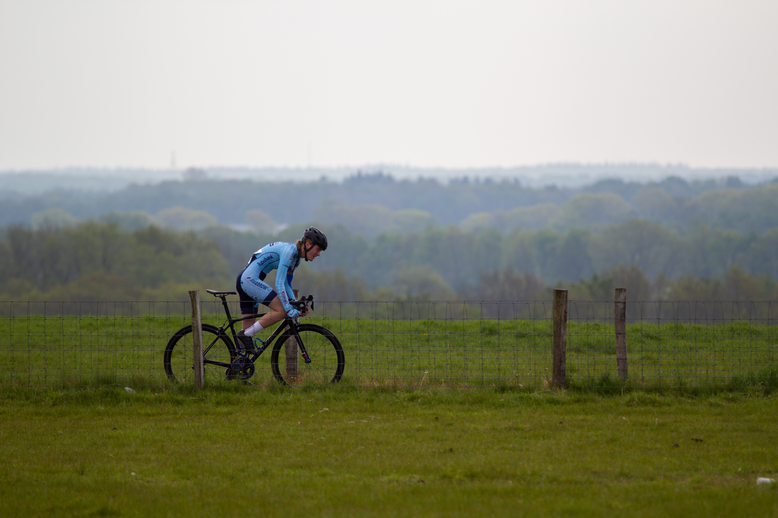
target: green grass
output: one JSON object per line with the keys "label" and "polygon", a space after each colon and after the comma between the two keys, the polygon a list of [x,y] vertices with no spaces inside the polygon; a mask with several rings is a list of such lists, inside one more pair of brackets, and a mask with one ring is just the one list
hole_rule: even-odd
{"label": "green grass", "polygon": [[[486,386],[545,387],[551,382],[551,322],[546,320],[407,320],[312,318],[306,320],[330,328],[343,344],[346,355],[345,380],[354,384],[375,386],[403,384],[417,386]],[[567,375],[570,385],[603,385],[602,380],[610,380],[616,388],[716,388],[754,384],[774,390],[778,368],[778,333],[775,326],[741,322],[712,325],[640,323],[626,326],[630,378],[625,384],[616,379],[615,339],[612,325],[591,321],[569,322],[567,334]],[[143,378],[153,387],[164,381],[162,358],[167,339],[188,321],[190,315],[85,317],[27,315],[23,317],[0,319],[0,384],[58,385],[110,383],[118,386]],[[255,384],[270,384],[269,350],[258,362]],[[204,320],[218,326],[220,317],[211,315]]]}
{"label": "green grass", "polygon": [[164,385],[131,393],[115,387],[66,389],[0,388],[0,439],[3,461],[0,465],[0,516],[282,516],[683,516],[778,516],[778,485],[756,486],[756,477],[778,478],[778,451],[774,444],[778,421],[778,398],[755,391],[736,391],[692,397],[682,394],[632,392],[625,395],[601,396],[589,391],[552,392],[505,387],[468,389],[335,386],[316,390],[260,389],[233,384],[221,384],[199,392],[187,386]]}

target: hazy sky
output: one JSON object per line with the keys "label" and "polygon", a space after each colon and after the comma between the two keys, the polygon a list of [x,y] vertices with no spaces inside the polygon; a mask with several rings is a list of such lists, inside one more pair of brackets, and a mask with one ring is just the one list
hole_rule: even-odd
{"label": "hazy sky", "polygon": [[778,0],[664,0],[362,1],[114,0],[0,0],[0,170],[76,166],[169,168],[173,152],[178,166],[338,166],[386,163],[428,167],[520,166],[556,162],[681,162],[693,167],[778,167]]}

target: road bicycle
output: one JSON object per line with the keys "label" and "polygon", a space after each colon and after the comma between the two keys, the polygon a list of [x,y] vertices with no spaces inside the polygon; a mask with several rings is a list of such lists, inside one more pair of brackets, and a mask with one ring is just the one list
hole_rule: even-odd
{"label": "road bicycle", "polygon": [[[245,355],[238,355],[235,345],[238,341],[234,324],[243,320],[259,318],[265,314],[256,314],[232,319],[226,297],[237,293],[233,292],[206,290],[210,294],[221,300],[227,320],[219,327],[202,323],[202,345],[205,380],[228,380],[237,379],[247,381],[254,375],[256,368],[255,362],[267,349],[271,349],[271,368],[274,378],[283,385],[298,386],[305,384],[326,384],[339,382],[344,372],[345,358],[341,344],[332,332],[320,325],[300,323],[298,319],[285,318],[265,341],[255,337],[251,349],[247,349]],[[189,325],[178,330],[170,339],[166,347],[164,357],[164,368],[169,379],[183,383],[194,382],[193,341],[193,326]],[[313,296],[308,296],[289,302],[303,314],[314,308]]]}

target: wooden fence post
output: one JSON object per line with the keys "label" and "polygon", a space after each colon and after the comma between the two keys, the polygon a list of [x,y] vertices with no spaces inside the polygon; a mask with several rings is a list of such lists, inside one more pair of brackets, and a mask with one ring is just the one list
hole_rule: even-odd
{"label": "wooden fence post", "polygon": [[627,296],[625,288],[615,288],[615,303],[614,312],[616,347],[617,369],[618,376],[621,381],[626,381],[628,377],[628,365],[626,335],[626,304]]}
{"label": "wooden fence post", "polygon": [[[286,375],[287,379],[291,381],[295,380],[298,374],[298,345],[295,339],[287,339],[285,343]],[[299,298],[299,290],[293,289],[295,299]]]}
{"label": "wooden fence post", "polygon": [[193,361],[194,375],[194,380],[196,388],[202,388],[204,384],[204,369],[202,351],[202,331],[201,310],[199,290],[189,291],[192,313]]}
{"label": "wooden fence post", "polygon": [[566,388],[566,338],[568,311],[567,298],[568,294],[567,290],[561,290],[555,289],[553,303],[553,347],[552,386],[556,388]]}

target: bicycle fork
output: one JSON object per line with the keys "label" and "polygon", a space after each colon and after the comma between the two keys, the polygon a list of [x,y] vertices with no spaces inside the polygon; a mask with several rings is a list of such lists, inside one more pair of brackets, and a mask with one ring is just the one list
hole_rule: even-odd
{"label": "bicycle fork", "polygon": [[307,364],[311,363],[311,360],[303,343],[298,332],[297,322],[294,322],[290,327],[290,328],[299,348],[299,351],[305,362]]}

